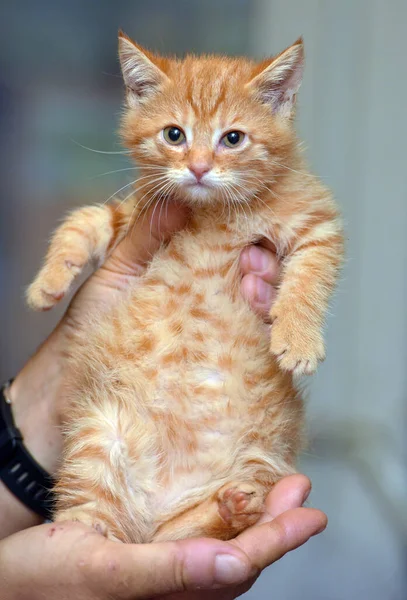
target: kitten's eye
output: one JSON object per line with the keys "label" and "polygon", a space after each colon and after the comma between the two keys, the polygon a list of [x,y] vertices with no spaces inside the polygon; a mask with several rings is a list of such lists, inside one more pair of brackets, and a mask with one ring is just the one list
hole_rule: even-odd
{"label": "kitten's eye", "polygon": [[232,131],[228,133],[221,139],[221,143],[226,146],[230,148],[233,148],[239,146],[243,141],[245,137],[244,133],[240,131]]}
{"label": "kitten's eye", "polygon": [[184,132],[179,128],[175,126],[171,126],[163,129],[163,135],[166,142],[172,145],[179,145],[183,143],[186,139]]}

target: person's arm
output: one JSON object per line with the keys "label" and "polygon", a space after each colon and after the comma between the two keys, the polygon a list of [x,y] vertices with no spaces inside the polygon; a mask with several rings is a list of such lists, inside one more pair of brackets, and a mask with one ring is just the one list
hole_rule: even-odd
{"label": "person's arm", "polygon": [[[59,394],[59,387],[63,381],[62,364],[58,359],[59,347],[59,338],[56,330],[27,363],[16,377],[10,388],[6,390],[6,395],[11,399],[13,416],[16,426],[22,431],[25,446],[40,465],[52,475],[55,471],[58,459],[61,453],[61,446],[62,442],[54,407]],[[0,539],[24,528],[40,524],[43,519],[28,508],[13,495],[0,479]]]}
{"label": "person's arm", "polygon": [[200,538],[172,542],[139,545],[125,544],[110,541],[91,529],[79,523],[65,522],[38,526],[17,533],[0,542],[0,587],[3,600],[38,600],[60,598],[66,600],[102,600],[137,599],[168,596],[179,598],[181,592],[184,600],[228,600],[235,598],[249,589],[264,568],[324,529],[326,525],[326,516],[318,510],[300,507],[310,492],[310,481],[302,475],[294,475],[277,482],[267,499],[266,511],[260,522],[229,542]]}

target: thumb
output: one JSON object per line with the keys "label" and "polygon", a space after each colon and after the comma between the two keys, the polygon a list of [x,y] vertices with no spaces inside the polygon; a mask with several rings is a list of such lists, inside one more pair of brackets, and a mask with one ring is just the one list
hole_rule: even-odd
{"label": "thumb", "polygon": [[252,567],[248,558],[243,551],[227,543],[216,540],[202,538],[152,544],[136,545],[109,543],[109,551],[103,555],[104,565],[99,565],[98,572],[106,581],[99,581],[100,585],[114,597],[125,599],[145,598],[190,590],[218,588],[223,586],[240,584],[257,573]]}
{"label": "thumb", "polygon": [[189,217],[189,211],[186,206],[175,202],[165,203],[159,202],[138,217],[135,223],[130,229],[128,234],[115,250],[109,260],[115,263],[114,269],[129,275],[138,274],[157,251],[163,242],[168,241],[171,236],[185,226]]}

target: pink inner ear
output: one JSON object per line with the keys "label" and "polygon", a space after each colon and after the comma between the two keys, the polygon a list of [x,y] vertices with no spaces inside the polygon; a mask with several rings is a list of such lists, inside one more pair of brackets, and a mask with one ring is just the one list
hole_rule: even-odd
{"label": "pink inner ear", "polygon": [[133,94],[135,100],[140,99],[151,92],[154,92],[167,78],[164,72],[155,63],[151,54],[135,44],[126,36],[121,35],[119,38],[119,53],[124,82],[130,94]]}
{"label": "pink inner ear", "polygon": [[295,98],[302,81],[304,65],[304,56],[302,42],[299,41],[271,61],[268,66],[254,78],[250,84],[257,92],[262,102],[272,105],[273,111],[278,112],[283,107],[285,112],[289,113],[294,104]]}

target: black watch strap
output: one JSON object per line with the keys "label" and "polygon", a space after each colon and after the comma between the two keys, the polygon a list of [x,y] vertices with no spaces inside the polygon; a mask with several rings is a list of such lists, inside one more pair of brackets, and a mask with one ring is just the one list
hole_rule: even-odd
{"label": "black watch strap", "polygon": [[11,380],[1,387],[0,398],[0,478],[9,490],[26,506],[45,519],[52,519],[53,497],[52,491],[53,482],[51,477],[35,460],[24,446],[22,434],[15,426],[10,403],[6,397],[5,391],[11,383]]}

